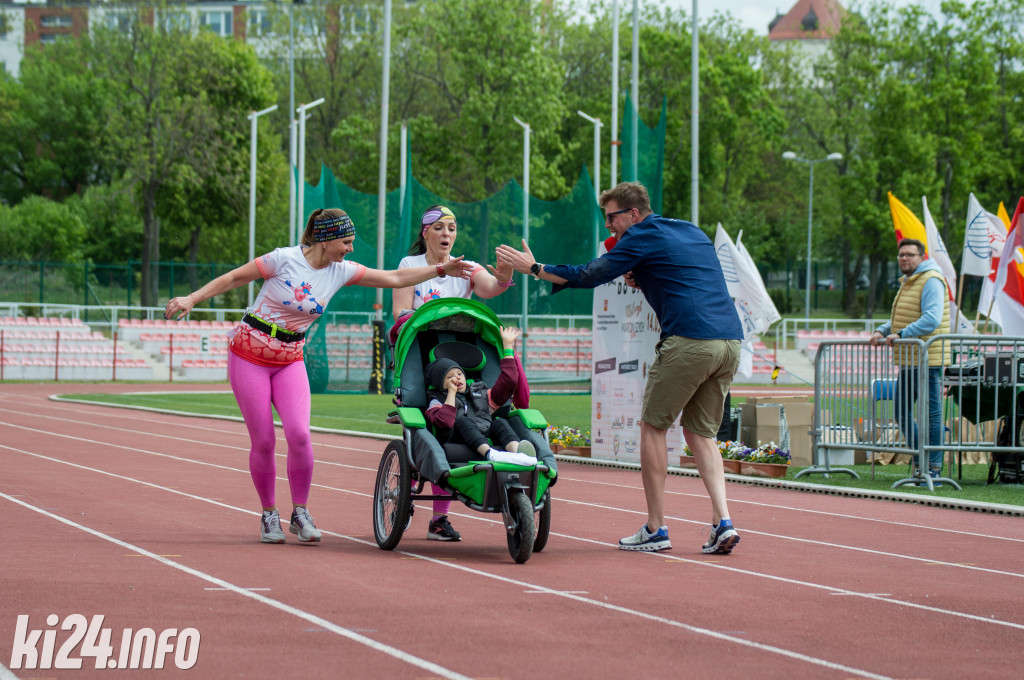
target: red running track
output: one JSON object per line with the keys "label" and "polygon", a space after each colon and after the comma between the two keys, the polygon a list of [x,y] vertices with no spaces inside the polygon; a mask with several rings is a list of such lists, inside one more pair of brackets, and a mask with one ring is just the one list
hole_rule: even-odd
{"label": "red running track", "polygon": [[[444,544],[425,540],[429,508],[422,503],[398,551],[380,552],[372,538],[371,497],[382,441],[314,433],[317,463],[310,509],[325,535],[321,545],[263,545],[258,540],[258,503],[246,469],[248,443],[243,424],[50,401],[52,392],[165,389],[141,386],[2,384],[0,388],[0,506],[4,519],[0,547],[0,678],[107,677],[118,672],[94,667],[87,657],[82,671],[10,669],[18,615],[29,615],[29,629],[46,629],[46,616],[104,615],[116,657],[124,629],[195,629],[202,635],[196,663],[189,672],[176,669],[169,654],[165,670],[128,671],[131,677],[168,674],[202,678],[698,678],[1019,678],[1019,650],[1024,647],[1024,522],[1006,517],[730,483],[730,508],[743,539],[730,557],[700,554],[710,507],[698,478],[670,476],[666,511],[674,550],[658,554],[625,553],[614,548],[618,538],[634,532],[645,517],[637,471],[563,463],[554,493],[552,532],[548,547],[521,566],[511,562],[498,516],[453,506],[452,523],[464,534],[461,544]],[[278,494],[285,517],[288,497],[282,456]],[[57,649],[70,633],[57,631]]]}

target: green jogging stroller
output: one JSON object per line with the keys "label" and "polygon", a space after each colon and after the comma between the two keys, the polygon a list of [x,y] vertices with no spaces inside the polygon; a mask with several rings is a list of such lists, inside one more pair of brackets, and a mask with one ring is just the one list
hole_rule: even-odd
{"label": "green jogging stroller", "polygon": [[531,441],[537,452],[537,464],[526,466],[485,460],[467,445],[439,443],[424,415],[428,402],[425,369],[430,362],[443,357],[457,361],[469,380],[481,380],[492,386],[499,375],[502,346],[499,320],[489,308],[474,300],[450,298],[431,301],[421,306],[401,327],[394,349],[395,403],[399,407],[388,415],[387,422],[402,425],[402,438],[388,442],[380,462],[373,499],[373,523],[375,539],[380,549],[393,550],[399,543],[410,521],[413,501],[449,498],[423,493],[425,482],[433,482],[473,510],[502,514],[510,554],[517,563],[525,563],[534,552],[540,552],[547,545],[551,515],[550,487],[557,481],[557,463],[543,433],[548,424],[540,412],[533,409],[512,409],[506,404],[493,415],[506,418],[519,438]]}

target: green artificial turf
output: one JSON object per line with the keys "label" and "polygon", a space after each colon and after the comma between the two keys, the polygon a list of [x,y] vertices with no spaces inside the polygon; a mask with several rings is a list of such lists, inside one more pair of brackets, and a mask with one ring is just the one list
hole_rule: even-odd
{"label": "green artificial turf", "polygon": [[[400,434],[401,427],[384,422],[387,414],[395,408],[392,395],[342,394],[313,394],[312,399],[312,413],[311,424],[315,427],[385,434]],[[177,392],[173,393],[83,394],[64,396],[69,398],[100,403],[151,408],[204,415],[241,417],[233,394],[229,391],[213,393]],[[550,425],[575,427],[585,431],[590,430],[590,395],[551,395],[533,394],[530,400],[530,407],[540,410]]]}

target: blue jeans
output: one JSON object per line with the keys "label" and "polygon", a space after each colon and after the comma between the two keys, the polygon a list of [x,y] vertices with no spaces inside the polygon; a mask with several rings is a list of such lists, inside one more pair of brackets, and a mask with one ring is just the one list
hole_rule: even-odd
{"label": "blue jeans", "polygon": [[[915,407],[918,397],[918,368],[901,368],[894,400],[895,418],[910,448],[918,448],[918,427],[915,417],[917,411]],[[928,372],[928,406],[929,435],[925,445],[937,445],[943,443],[944,429],[942,419],[942,367],[929,367]],[[929,453],[929,468],[934,469],[942,469],[943,451],[934,450]]]}

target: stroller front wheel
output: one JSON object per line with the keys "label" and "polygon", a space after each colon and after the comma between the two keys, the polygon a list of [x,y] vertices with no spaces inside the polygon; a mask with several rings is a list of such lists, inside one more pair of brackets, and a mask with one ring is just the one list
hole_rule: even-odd
{"label": "stroller front wheel", "polygon": [[389,443],[382,457],[378,471],[373,500],[373,524],[375,540],[382,550],[391,550],[398,546],[410,518],[411,500],[411,468],[404,441],[395,440]]}
{"label": "stroller front wheel", "polygon": [[515,493],[509,497],[509,511],[516,524],[514,531],[507,533],[507,541],[510,554],[516,563],[525,563],[533,553],[535,537],[534,510],[531,501],[525,493]]}

